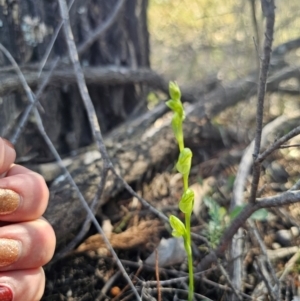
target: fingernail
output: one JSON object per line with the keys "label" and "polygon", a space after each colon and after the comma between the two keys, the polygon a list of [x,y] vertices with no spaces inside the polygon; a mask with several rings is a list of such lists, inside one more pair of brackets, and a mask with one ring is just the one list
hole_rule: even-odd
{"label": "fingernail", "polygon": [[[0,267],[4,267],[9,265],[13,263],[18,259],[20,251],[20,242],[12,239],[2,238],[0,240]],[[0,301],[2,301],[1,298]]]}
{"label": "fingernail", "polygon": [[[13,144],[8,140],[4,138],[2,138],[2,139],[6,145],[14,149],[15,149]],[[0,300],[1,301],[1,298]]]}
{"label": "fingernail", "polygon": [[12,301],[13,299],[13,295],[12,291],[9,287],[0,285],[0,301]]}
{"label": "fingernail", "polygon": [[0,187],[0,215],[2,215],[9,214],[13,212],[18,208],[20,201],[20,196],[15,192],[9,189],[1,189]]}

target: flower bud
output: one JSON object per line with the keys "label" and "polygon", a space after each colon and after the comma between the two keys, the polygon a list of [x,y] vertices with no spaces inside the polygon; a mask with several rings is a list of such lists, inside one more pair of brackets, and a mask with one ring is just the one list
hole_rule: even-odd
{"label": "flower bud", "polygon": [[188,188],[184,193],[179,203],[179,207],[182,212],[186,214],[191,214],[193,209],[194,201],[194,191]]}
{"label": "flower bud", "polygon": [[172,82],[172,80],[169,84],[169,93],[172,99],[175,100],[180,100],[181,96],[180,88],[179,87],[176,82]]}
{"label": "flower bud", "polygon": [[185,236],[186,234],[186,230],[185,226],[180,219],[173,215],[172,214],[169,218],[170,224],[172,228],[173,229],[172,234],[174,237],[178,237]]}
{"label": "flower bud", "polygon": [[180,152],[178,161],[176,165],[177,170],[183,175],[189,174],[191,166],[192,155],[192,151],[188,148],[185,148]]}

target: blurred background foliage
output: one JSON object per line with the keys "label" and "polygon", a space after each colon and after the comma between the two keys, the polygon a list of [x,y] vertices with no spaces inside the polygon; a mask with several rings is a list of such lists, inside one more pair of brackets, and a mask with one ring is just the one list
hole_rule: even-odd
{"label": "blurred background foliage", "polygon": [[[209,77],[217,77],[224,82],[243,77],[258,66],[258,55],[257,50],[260,46],[264,34],[263,29],[264,23],[259,0],[229,0],[225,1],[211,0],[150,0],[148,16],[151,39],[151,60],[152,68],[172,79],[176,79],[181,84],[196,84],[203,79]],[[274,48],[280,44],[299,37],[300,33],[300,1],[295,0],[277,1]],[[292,60],[300,60],[300,50],[292,54]]]}

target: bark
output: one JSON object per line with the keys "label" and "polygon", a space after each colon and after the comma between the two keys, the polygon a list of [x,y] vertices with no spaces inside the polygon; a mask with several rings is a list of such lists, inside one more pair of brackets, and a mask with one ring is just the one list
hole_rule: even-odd
{"label": "bark", "polygon": [[[70,10],[70,18],[75,39],[80,51],[82,64],[90,68],[94,67],[113,66],[117,68],[149,68],[149,38],[146,20],[147,1],[137,0],[128,1],[120,0],[76,0]],[[39,66],[48,48],[55,31],[61,22],[57,0],[19,0],[15,1],[1,1],[0,6],[0,19],[2,23],[0,30],[0,41],[11,53],[20,66],[27,66],[28,77],[35,78],[34,88],[41,82],[44,76],[37,81],[37,70],[30,69],[32,65]],[[91,143],[92,139],[84,108],[73,81],[59,81],[55,88],[47,89],[40,102],[44,110],[43,119],[48,133],[55,146],[60,153],[65,154]],[[125,120],[134,112],[136,108],[145,105],[145,95],[147,91],[141,83],[109,83],[97,84],[90,82],[88,87],[97,111],[103,133],[107,132]],[[1,86],[3,101],[0,105],[0,134],[8,138],[12,135],[14,128],[26,105],[27,101],[20,88],[17,92],[15,84],[19,82],[8,67],[8,63],[1,54],[0,66],[6,68],[7,72],[2,67],[1,78]],[[50,161],[52,157],[37,130],[34,120],[30,120],[16,147],[19,156],[36,157],[36,161]],[[65,57],[59,66],[65,69],[66,56],[66,46],[63,34],[59,33],[50,56],[49,61],[56,56]],[[110,22],[111,16],[117,11],[113,20]],[[7,84],[10,89],[6,90]],[[14,92],[6,95],[13,90]]]}

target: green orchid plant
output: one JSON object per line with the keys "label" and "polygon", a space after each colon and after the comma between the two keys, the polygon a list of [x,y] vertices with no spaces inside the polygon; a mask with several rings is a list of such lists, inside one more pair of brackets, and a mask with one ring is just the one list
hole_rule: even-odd
{"label": "green orchid plant", "polygon": [[193,301],[194,289],[193,262],[191,244],[191,215],[193,210],[194,200],[194,192],[189,187],[188,181],[191,167],[192,155],[192,151],[188,148],[184,148],[183,122],[185,118],[185,114],[181,99],[181,93],[178,85],[174,82],[169,82],[169,92],[171,99],[165,103],[174,113],[171,124],[176,139],[178,144],[180,153],[176,166],[177,171],[182,174],[184,190],[179,203],[179,208],[185,215],[185,225],[180,219],[173,215],[169,217],[170,224],[173,230],[172,235],[175,237],[183,237],[185,250],[187,254],[189,274],[189,286],[188,301]]}

